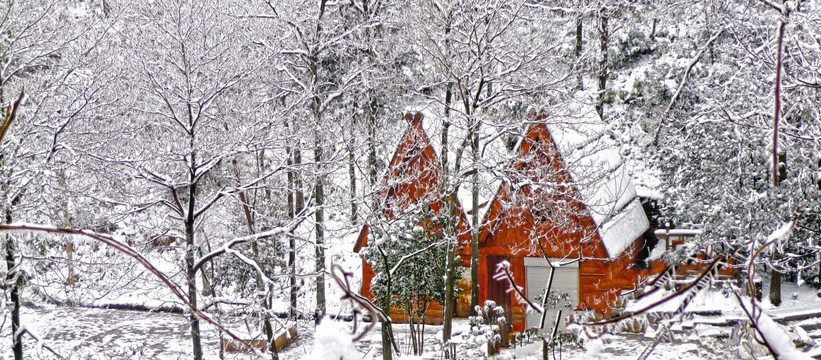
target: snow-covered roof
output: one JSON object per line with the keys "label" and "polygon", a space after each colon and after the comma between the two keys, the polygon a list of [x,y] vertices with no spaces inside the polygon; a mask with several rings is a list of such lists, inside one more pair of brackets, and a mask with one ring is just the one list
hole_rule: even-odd
{"label": "snow-covered roof", "polygon": [[636,189],[621,159],[617,143],[604,122],[600,120],[592,106],[578,104],[569,108],[565,115],[552,116],[546,120],[549,131],[580,194],[581,199],[598,228],[600,236],[610,257],[615,258],[649,228],[649,222],[638,198]]}
{"label": "snow-covered roof", "polygon": [[[582,201],[595,223],[610,258],[616,258],[637,238],[649,228],[649,223],[639,200],[636,188],[622,161],[615,138],[597,115],[593,107],[581,103],[565,108],[565,113],[548,117],[545,122],[581,197]],[[510,165],[527,133],[527,129],[483,123],[480,129],[480,161],[476,164],[479,176],[479,218],[483,219],[505,175],[500,172]],[[418,106],[410,110],[423,112],[424,116],[422,126],[438,156],[446,153],[451,169],[456,158],[457,150],[468,131],[460,121],[452,121],[448,131],[449,142],[447,151],[442,151],[442,116],[439,110],[440,104]],[[458,197],[464,209],[469,212],[473,206],[472,193],[469,178],[465,178],[459,188]],[[473,168],[473,161],[468,147],[462,151],[462,173]],[[509,146],[512,137],[518,142],[514,147]]]}

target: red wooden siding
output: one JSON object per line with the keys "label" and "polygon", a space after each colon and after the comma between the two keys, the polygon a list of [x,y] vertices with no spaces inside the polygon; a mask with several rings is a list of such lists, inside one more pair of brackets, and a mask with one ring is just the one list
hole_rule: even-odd
{"label": "red wooden siding", "polygon": [[[510,256],[511,268],[519,286],[525,287],[524,257],[533,256],[566,259],[581,259],[579,266],[579,300],[578,309],[591,309],[603,314],[610,313],[610,305],[624,289],[633,289],[637,282],[653,273],[661,272],[666,266],[661,262],[653,262],[651,269],[641,269],[633,264],[644,241],[634,241],[632,245],[615,259],[610,259],[599,235],[595,224],[582,203],[578,200],[577,191],[572,185],[572,179],[552,138],[543,116],[537,117],[526,133],[508,175],[511,180],[503,182],[486,213],[480,233],[480,301],[493,297],[493,271],[487,267],[492,256]],[[512,318],[513,331],[524,331],[524,308],[512,301]],[[513,300],[512,294],[508,293],[508,297]]]}
{"label": "red wooden siding", "polygon": [[[442,191],[442,173],[441,164],[422,126],[422,113],[410,114],[404,116],[409,125],[392,157],[384,180],[385,184],[381,197],[383,208],[383,216],[387,219],[391,219],[415,206],[429,206],[434,215],[448,210]],[[470,231],[467,220],[460,205],[456,203],[456,212],[459,219],[457,223],[457,240],[465,245],[470,243]],[[370,264],[363,260],[362,267],[362,295],[374,299],[370,287],[375,274]],[[433,303],[426,312],[428,323],[441,323],[443,319],[443,309],[441,304]],[[369,228],[366,224],[360,233],[354,248],[354,252],[359,252],[367,243]],[[456,313],[463,316],[467,315],[469,304],[465,305],[465,300],[457,301]],[[407,315],[395,309],[391,309],[391,318],[398,322],[407,321]],[[469,285],[461,284],[459,286],[469,289]]]}

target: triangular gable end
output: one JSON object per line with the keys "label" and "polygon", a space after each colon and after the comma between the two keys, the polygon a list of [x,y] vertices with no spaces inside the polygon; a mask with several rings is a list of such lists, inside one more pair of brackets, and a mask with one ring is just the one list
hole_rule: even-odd
{"label": "triangular gable end", "polygon": [[[572,186],[573,181],[544,121],[548,116],[542,113],[535,115],[514,149],[512,158],[505,178],[500,185],[485,214],[480,231],[480,245],[485,246],[508,246],[521,249],[528,249],[531,256],[539,252],[531,243],[531,235],[538,234],[550,242],[544,245],[553,247],[553,257],[572,256],[582,246],[582,256],[589,258],[602,258],[607,256],[593,221],[587,213],[583,204],[578,201],[577,190]],[[505,244],[495,244],[495,242],[509,242]],[[561,214],[556,208],[562,207]],[[490,238],[494,244],[488,244]]]}
{"label": "triangular gable end", "polygon": [[[390,161],[384,177],[384,187],[380,195],[383,208],[383,216],[389,219],[407,210],[417,204],[430,205],[432,210],[436,212],[440,211],[442,199],[442,169],[436,153],[432,146],[428,137],[422,126],[423,113],[406,113],[405,118],[409,125],[402,137]],[[461,206],[457,201],[456,210],[459,219],[458,224],[460,240],[469,235],[468,223]],[[354,248],[356,253],[367,245],[367,238],[369,229],[366,224],[361,231]]]}
{"label": "triangular gable end", "polygon": [[[533,233],[533,229],[551,229],[543,224],[547,214],[556,216],[556,206],[564,206],[565,217],[553,227],[570,226],[564,230],[554,228],[552,238],[576,244],[570,246],[577,249],[578,242],[584,240],[583,256],[593,258],[617,258],[649,225],[639,205],[636,211],[633,187],[618,161],[616,166],[607,167],[597,163],[603,161],[613,161],[605,156],[618,156],[614,149],[593,147],[590,154],[570,154],[570,166],[587,166],[587,172],[567,166],[568,142],[578,151],[588,150],[581,144],[591,144],[597,139],[578,141],[579,134],[570,134],[577,137],[570,140],[569,130],[559,128],[546,122],[547,116],[542,113],[534,116],[516,147],[508,176],[499,187],[483,220],[480,232],[480,243],[485,244],[492,233],[504,226],[517,226],[517,231]],[[613,215],[603,216],[592,211],[608,210]],[[508,234],[499,237],[522,239],[522,235]],[[511,217],[523,219],[519,225],[512,225]],[[559,132],[565,138],[555,139],[553,132]],[[615,189],[619,191],[616,197],[607,192]],[[590,168],[597,170],[606,170],[591,175]],[[523,209],[511,210],[518,203]],[[560,143],[569,139],[565,144]]]}

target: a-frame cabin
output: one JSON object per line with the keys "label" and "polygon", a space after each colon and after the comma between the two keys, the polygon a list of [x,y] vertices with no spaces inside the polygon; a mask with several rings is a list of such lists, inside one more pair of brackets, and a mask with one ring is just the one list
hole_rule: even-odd
{"label": "a-frame cabin", "polygon": [[[493,199],[487,206],[480,231],[479,276],[480,300],[491,299],[505,307],[514,332],[539,326],[540,317],[534,313],[526,314],[523,306],[517,303],[507,284],[492,279],[500,262],[507,261],[517,281],[529,299],[534,300],[542,296],[550,271],[545,255],[553,265],[563,264],[555,270],[552,294],[568,294],[571,306],[563,312],[568,315],[569,310],[594,310],[601,314],[608,314],[612,303],[623,290],[634,289],[639,279],[664,270],[666,266],[662,261],[644,262],[641,253],[646,255],[655,242],[645,238],[649,225],[630,179],[623,167],[618,153],[607,140],[603,124],[594,122],[550,124],[544,114],[533,117],[514,151],[513,158]],[[550,314],[547,319],[552,320],[555,315]]]}
{"label": "a-frame cabin", "polygon": [[[443,192],[442,166],[434,149],[422,125],[424,116],[420,113],[404,115],[408,125],[389,163],[384,179],[384,186],[380,196],[383,218],[392,219],[415,207],[428,207],[434,215],[449,211]],[[456,238],[462,244],[470,244],[470,230],[462,209],[457,200],[455,209],[458,219],[456,227]],[[362,295],[372,299],[371,284],[375,274],[372,266],[363,259],[362,268]],[[426,323],[441,323],[443,319],[443,304],[433,303],[426,312]],[[359,253],[368,243],[370,226],[366,224],[361,230],[353,251]],[[462,297],[457,299],[456,316],[467,316],[469,311],[469,303]],[[394,309],[391,312],[392,320],[400,322],[406,321],[407,315]]]}
{"label": "a-frame cabin", "polygon": [[[550,270],[545,254],[553,265],[562,264],[555,271],[553,286],[554,293],[569,295],[570,310],[593,310],[601,314],[608,314],[612,303],[623,290],[632,290],[640,280],[663,270],[667,267],[661,260],[645,261],[655,244],[649,237],[649,223],[613,143],[608,141],[604,125],[598,120],[549,122],[545,115],[537,115],[530,122],[510,155],[493,198],[481,206],[479,275],[480,303],[490,298],[505,307],[513,331],[518,332],[538,325],[538,315],[525,312],[505,283],[492,279],[500,262],[509,261],[513,273],[528,298],[533,299],[542,295]],[[405,115],[408,126],[388,166],[381,198],[383,217],[390,219],[414,207],[427,206],[437,214],[446,208],[442,191],[442,170],[439,157],[423,127],[423,114]],[[470,230],[461,204],[457,202],[457,239],[467,245],[470,241]],[[371,266],[363,260],[362,294],[372,299],[370,285],[375,274]],[[465,291],[457,301],[456,316],[467,316],[469,292]],[[367,243],[370,229],[366,224],[362,229],[353,250],[358,253]],[[442,321],[442,307],[435,303],[427,313],[429,322],[437,323]],[[464,246],[461,254],[464,266],[469,263],[470,247]],[[392,310],[392,319],[404,322],[407,316]]]}

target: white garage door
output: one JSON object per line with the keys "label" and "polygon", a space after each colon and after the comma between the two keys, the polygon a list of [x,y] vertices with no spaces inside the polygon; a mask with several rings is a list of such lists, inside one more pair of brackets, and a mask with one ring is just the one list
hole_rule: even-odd
{"label": "white garage door", "polygon": [[[555,269],[555,273],[551,290],[552,294],[567,293],[570,298],[570,308],[564,307],[567,302],[563,303],[561,309],[563,318],[567,315],[575,308],[578,303],[578,261]],[[526,294],[529,300],[540,305],[542,300],[535,300],[541,298],[550,275],[550,267],[544,258],[533,257],[524,259],[526,275]],[[533,312],[528,312],[526,320],[526,328],[539,327],[540,318],[540,314]],[[543,331],[551,331],[558,310],[554,308],[548,311]],[[552,260],[554,264],[559,263],[561,260]]]}

